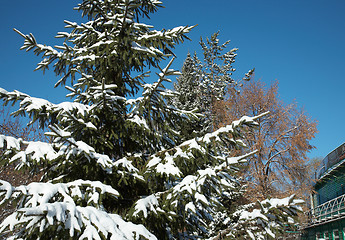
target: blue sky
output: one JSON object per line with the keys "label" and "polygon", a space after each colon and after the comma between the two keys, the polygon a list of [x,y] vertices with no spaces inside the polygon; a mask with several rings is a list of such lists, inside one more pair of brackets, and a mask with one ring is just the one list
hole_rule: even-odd
{"label": "blue sky", "polygon": [[[280,97],[286,103],[290,103],[294,100],[314,119],[318,121],[318,133],[312,143],[317,149],[313,150],[309,157],[322,157],[345,141],[345,111],[344,102],[345,79],[344,75],[345,65],[345,0],[292,0],[288,1],[276,0],[217,0],[213,1],[199,0],[171,0],[163,2],[165,8],[161,9],[145,22],[154,25],[156,29],[167,28],[183,25],[198,25],[189,36],[192,40],[178,46],[175,51],[177,58],[173,67],[180,70],[188,51],[200,51],[198,43],[200,36],[206,37],[219,30],[221,42],[231,39],[230,48],[239,48],[237,60],[234,66],[237,70],[235,77],[241,78],[244,73],[255,66],[255,78],[260,79],[268,84],[278,80]],[[19,0],[15,1],[3,1],[1,5],[0,26],[1,31],[0,44],[0,87],[10,90],[16,89],[36,97],[46,98],[53,102],[63,101],[65,90],[52,88],[57,79],[52,73],[32,72],[40,58],[19,49],[24,40],[11,29],[15,27],[26,34],[32,32],[35,36],[38,42],[52,45],[61,43],[54,37],[58,31],[64,31],[63,19],[80,22],[79,12],[72,10],[79,1],[69,0],[50,1],[44,0],[27,1]]]}

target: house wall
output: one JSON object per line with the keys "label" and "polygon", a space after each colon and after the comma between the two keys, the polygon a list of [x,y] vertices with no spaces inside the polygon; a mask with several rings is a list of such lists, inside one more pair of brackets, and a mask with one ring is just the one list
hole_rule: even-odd
{"label": "house wall", "polygon": [[317,206],[333,199],[344,194],[345,194],[345,167],[340,168],[335,174],[329,177],[329,179],[321,184],[317,184],[315,187],[316,194],[314,196],[314,204],[315,208]]}
{"label": "house wall", "polygon": [[[345,240],[345,219],[341,219],[341,220],[336,221],[317,226],[311,228],[305,229],[302,233],[302,239],[305,240],[317,240],[317,234],[319,234],[319,237],[323,239],[327,239],[327,232],[328,234],[329,240]],[[337,238],[336,233],[338,229],[338,234],[339,238]]]}
{"label": "house wall", "polygon": [[[322,204],[335,198],[345,194],[345,164],[341,162],[343,162],[345,158],[345,142],[329,154],[327,156],[323,161],[323,163],[320,168],[317,172],[317,177],[322,179],[318,180],[314,187],[316,192],[313,196],[313,200],[314,208]],[[332,240],[345,240],[345,215],[344,218],[335,220],[329,219],[329,222],[323,222],[322,224],[305,229],[302,232],[302,239],[307,240],[315,240],[319,239]],[[335,164],[339,164],[336,169],[330,170]],[[330,171],[326,176],[327,170]]]}

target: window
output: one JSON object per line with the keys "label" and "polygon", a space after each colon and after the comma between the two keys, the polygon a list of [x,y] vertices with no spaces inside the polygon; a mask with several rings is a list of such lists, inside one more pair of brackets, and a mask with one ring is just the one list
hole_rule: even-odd
{"label": "window", "polygon": [[320,232],[317,232],[316,235],[316,240],[322,239],[323,236],[322,235]]}
{"label": "window", "polygon": [[324,233],[324,239],[326,240],[330,240],[329,236],[329,232],[327,231],[325,232]]}
{"label": "window", "polygon": [[335,240],[339,240],[340,239],[339,230],[338,229],[334,229],[333,232],[333,239]]}

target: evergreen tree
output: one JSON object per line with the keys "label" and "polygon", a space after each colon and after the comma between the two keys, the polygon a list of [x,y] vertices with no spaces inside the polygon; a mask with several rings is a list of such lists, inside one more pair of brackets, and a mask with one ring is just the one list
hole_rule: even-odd
{"label": "evergreen tree", "polygon": [[[296,213],[298,201],[291,198],[280,200],[274,199],[258,203],[257,208],[252,204],[239,207],[236,200],[241,196],[243,187],[234,174],[240,163],[252,153],[236,157],[229,157],[232,149],[242,147],[241,134],[242,127],[256,125],[255,121],[258,117],[244,117],[216,131],[184,141],[178,131],[181,118],[185,121],[197,117],[192,111],[178,109],[167,104],[167,98],[173,96],[173,92],[164,88],[164,82],[169,81],[168,77],[178,72],[170,69],[173,58],[163,70],[158,64],[171,55],[175,44],[183,41],[192,27],[178,27],[170,30],[154,31],[151,26],[138,22],[147,17],[161,6],[161,2],[154,0],[102,0],[96,1],[84,0],[75,8],[90,20],[81,24],[65,21],[70,32],[60,32],[57,37],[64,38],[63,45],[55,48],[37,43],[32,34],[26,35],[16,30],[25,40],[22,49],[44,56],[37,69],[45,70],[52,66],[56,74],[62,78],[55,85],[65,85],[74,101],[57,104],[16,91],[10,92],[0,88],[0,96],[6,103],[20,101],[20,108],[14,114],[28,114],[34,122],[38,121],[42,128],[48,127],[50,132],[45,133],[53,139],[51,143],[36,142],[0,135],[0,148],[5,149],[4,163],[15,163],[18,169],[28,169],[32,172],[43,171],[42,181],[16,187],[4,181],[0,181],[0,205],[8,202],[17,203],[18,209],[0,224],[0,232],[10,234],[10,239],[193,239],[223,236],[236,237],[240,234],[260,239],[268,234],[274,237],[273,231]],[[148,83],[149,72],[143,72],[147,67],[160,69],[157,82]],[[67,79],[71,79],[71,86],[67,86]],[[142,97],[135,96],[142,89]]]}
{"label": "evergreen tree", "polygon": [[[174,84],[175,90],[183,92],[182,96],[177,97],[174,102],[174,105],[180,107],[182,106],[186,109],[192,109],[196,107],[204,116],[202,120],[204,131],[209,131],[217,126],[215,115],[217,111],[215,108],[216,103],[224,98],[227,90],[238,92],[242,81],[249,81],[255,69],[250,70],[241,80],[235,80],[232,75],[236,70],[233,66],[233,64],[237,55],[237,48],[234,48],[226,52],[224,52],[228,47],[230,40],[227,41],[222,44],[219,43],[219,32],[215,32],[210,38],[206,38],[206,43],[201,37],[200,44],[203,54],[202,62],[195,53],[192,59],[189,53],[185,61],[181,76],[177,80],[177,84]],[[191,99],[194,97],[194,101],[186,99]]]}
{"label": "evergreen tree", "polygon": [[184,119],[178,124],[180,133],[182,140],[187,140],[193,137],[200,136],[206,133],[206,131],[208,124],[207,119],[202,115],[203,111],[202,94],[200,86],[201,80],[198,67],[196,61],[196,53],[193,58],[189,52],[184,62],[182,69],[181,74],[176,80],[174,84],[174,88],[177,94],[170,99],[170,103],[176,107],[176,108],[197,113],[198,117],[190,120],[191,121],[185,121]]}
{"label": "evergreen tree", "polygon": [[203,73],[204,77],[203,82],[203,87],[206,94],[205,95],[209,98],[221,98],[224,96],[226,88],[229,84],[233,84],[235,82],[232,78],[232,73],[236,70],[231,66],[235,62],[235,58],[237,55],[237,48],[234,48],[229,51],[225,53],[222,53],[227,47],[231,40],[229,40],[222,44],[219,44],[219,32],[215,32],[210,38],[206,38],[206,44],[201,37],[200,44],[203,51],[204,58]]}
{"label": "evergreen tree", "polygon": [[191,56],[189,52],[184,62],[181,73],[180,77],[176,78],[177,82],[173,84],[175,89],[179,94],[173,103],[177,108],[190,111],[196,109],[200,108],[201,94],[199,90],[200,82],[194,59]]}

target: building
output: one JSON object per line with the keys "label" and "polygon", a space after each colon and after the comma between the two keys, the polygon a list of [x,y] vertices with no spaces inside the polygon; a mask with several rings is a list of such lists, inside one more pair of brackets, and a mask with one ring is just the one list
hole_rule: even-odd
{"label": "building", "polygon": [[318,169],[315,174],[316,181],[314,187],[315,192],[311,198],[311,210],[307,213],[308,221],[303,227],[303,235],[302,239],[308,239],[345,240],[345,142],[327,155],[322,162],[321,166]]}

